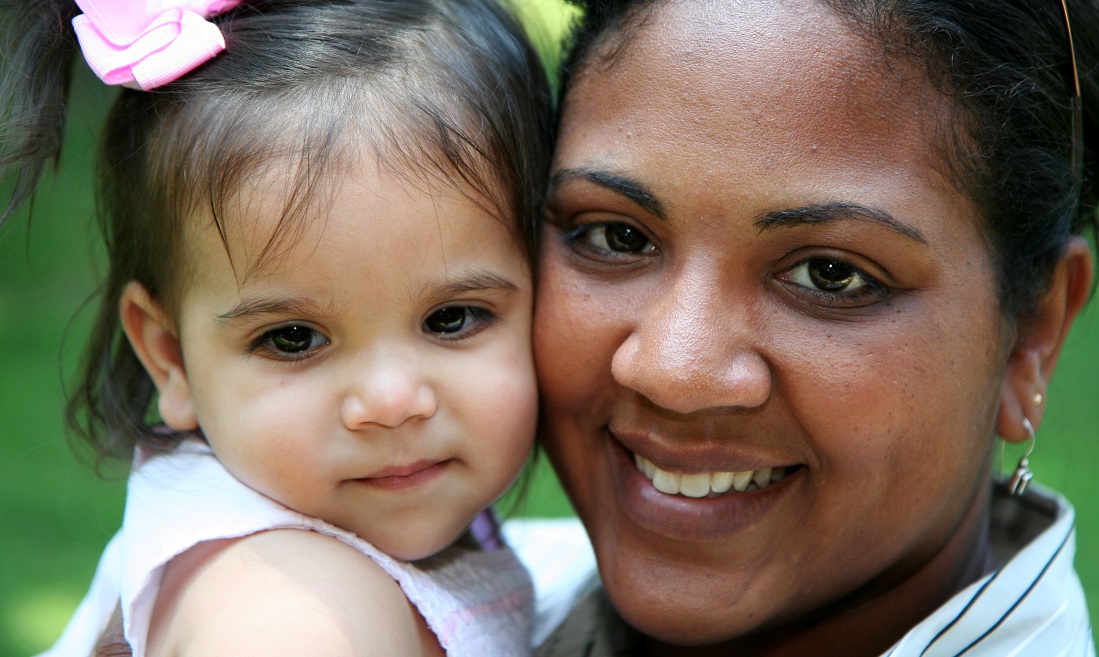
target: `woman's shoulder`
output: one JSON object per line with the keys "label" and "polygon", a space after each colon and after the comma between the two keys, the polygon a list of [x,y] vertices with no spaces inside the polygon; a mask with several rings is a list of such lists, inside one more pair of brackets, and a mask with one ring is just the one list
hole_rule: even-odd
{"label": "woman's shoulder", "polygon": [[239,539],[202,542],[168,564],[154,610],[149,637],[149,654],[257,655],[302,654],[351,655],[370,654],[420,654],[420,638],[416,614],[393,579],[372,559],[337,539],[314,532],[293,529],[265,531]]}

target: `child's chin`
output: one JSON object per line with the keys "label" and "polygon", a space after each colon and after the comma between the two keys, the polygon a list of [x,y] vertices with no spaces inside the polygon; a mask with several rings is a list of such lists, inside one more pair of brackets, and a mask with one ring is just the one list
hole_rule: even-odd
{"label": "child's chin", "polygon": [[380,539],[376,541],[367,540],[375,547],[396,559],[407,562],[416,561],[430,557],[442,551],[451,545],[457,543],[474,548],[478,547],[476,541],[464,530],[456,533],[452,532],[442,533],[435,532],[420,536],[413,536],[411,532],[407,532],[391,541]]}

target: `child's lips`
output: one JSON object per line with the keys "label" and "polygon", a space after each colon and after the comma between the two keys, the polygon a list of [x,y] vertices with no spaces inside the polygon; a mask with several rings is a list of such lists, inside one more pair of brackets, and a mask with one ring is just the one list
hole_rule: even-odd
{"label": "child's lips", "polygon": [[443,460],[425,459],[407,465],[386,467],[366,477],[357,479],[355,481],[371,487],[387,490],[401,490],[411,488],[425,484],[442,474],[450,463],[450,459]]}

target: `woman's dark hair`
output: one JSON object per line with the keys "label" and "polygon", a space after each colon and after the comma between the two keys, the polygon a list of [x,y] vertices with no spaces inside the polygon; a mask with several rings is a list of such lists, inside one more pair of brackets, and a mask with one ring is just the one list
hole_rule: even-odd
{"label": "woman's dark hair", "polygon": [[[940,145],[948,175],[978,208],[994,258],[1002,311],[1007,317],[1024,321],[1048,285],[1054,268],[1071,236],[1096,231],[1097,188],[1094,182],[1099,142],[1099,7],[1089,0],[1068,0],[1082,103],[1082,171],[1078,176],[1073,167],[1073,59],[1060,0],[822,0],[861,33],[882,45],[883,57],[910,60],[925,70],[932,85],[948,99],[949,118],[943,122]],[[612,60],[662,0],[573,0],[585,13],[575,30],[562,73],[563,89],[594,60]]]}
{"label": "woman's dark hair", "polygon": [[[123,287],[136,279],[172,314],[188,270],[180,247],[187,222],[211,213],[224,242],[226,209],[247,181],[291,163],[284,210],[259,261],[276,257],[299,236],[306,219],[325,202],[323,181],[346,170],[361,152],[373,150],[382,164],[425,185],[452,184],[509,226],[533,263],[537,245],[537,224],[552,146],[552,101],[542,64],[513,17],[493,0],[256,0],[214,19],[224,35],[227,50],[181,79],[150,92],[121,89],[106,122],[98,165],[98,213],[111,267],[78,386],[69,401],[69,424],[102,454],[128,457],[137,443],[171,448],[179,437],[151,432],[148,414],[156,389],[122,333],[117,308]],[[70,21],[80,12],[72,0],[4,2],[0,170],[12,179],[14,193],[0,221],[31,198],[45,163],[58,154],[65,125],[69,79],[77,48]]]}

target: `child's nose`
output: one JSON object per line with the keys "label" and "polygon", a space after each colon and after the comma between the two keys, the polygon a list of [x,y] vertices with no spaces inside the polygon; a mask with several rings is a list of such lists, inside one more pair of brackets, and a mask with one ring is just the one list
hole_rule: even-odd
{"label": "child's nose", "polygon": [[416,418],[427,419],[434,415],[439,404],[433,388],[413,362],[404,362],[399,358],[384,358],[367,365],[366,370],[358,372],[347,394],[342,407],[343,422],[349,429],[356,430],[371,426],[396,427]]}

